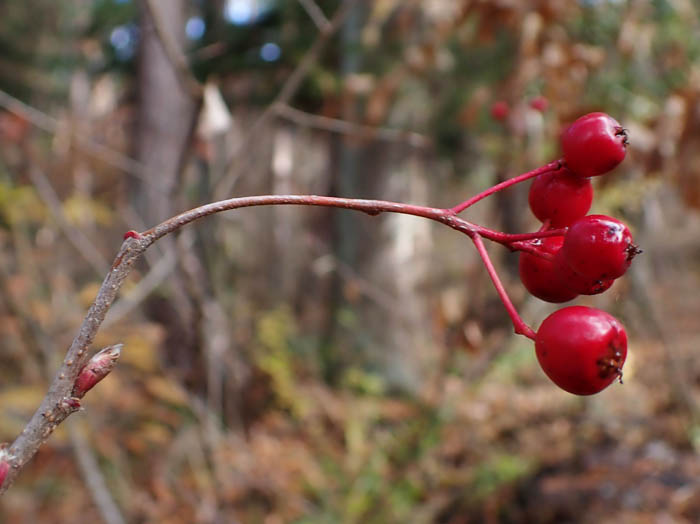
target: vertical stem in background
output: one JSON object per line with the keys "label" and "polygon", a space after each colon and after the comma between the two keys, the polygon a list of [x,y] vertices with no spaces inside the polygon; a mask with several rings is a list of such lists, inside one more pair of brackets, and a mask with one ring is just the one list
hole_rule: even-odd
{"label": "vertical stem in background", "polygon": [[[147,2],[141,4],[140,22],[141,32],[138,58],[137,87],[139,96],[135,151],[149,178],[149,184],[137,179],[130,191],[136,213],[146,223],[156,223],[173,214],[173,209],[181,206],[178,202],[181,173],[187,157],[202,98],[192,92],[194,81],[188,74],[182,53],[185,43],[185,25],[189,0],[170,0],[166,2],[151,2],[149,10]],[[168,281],[170,294],[168,302],[157,296],[148,301],[146,306],[150,319],[166,326],[172,361],[178,361],[194,375],[201,372],[202,365],[195,350],[200,344],[197,327],[201,317],[191,292],[186,286],[180,267],[175,266],[176,276]],[[168,252],[176,249],[174,239],[168,238],[160,245]]]}
{"label": "vertical stem in background", "polygon": [[[350,8],[347,20],[341,31],[341,62],[340,66],[343,95],[342,102],[342,120],[353,122],[360,120],[361,105],[352,87],[351,77],[361,69],[362,54],[361,47],[361,33],[364,20],[364,7],[361,3],[357,3]],[[362,183],[362,167],[363,145],[351,137],[339,137],[339,165],[336,188],[338,194],[352,198],[358,198],[363,190]],[[338,255],[341,261],[347,264],[355,263],[358,240],[357,235],[357,223],[351,213],[337,213],[337,228],[340,240],[338,247]]]}
{"label": "vertical stem in background", "polygon": [[[192,119],[196,109],[196,101],[184,86],[155,29],[152,13],[144,6],[141,12],[141,33],[138,66],[139,119],[136,135],[135,151],[138,159],[144,166],[151,183],[136,181],[133,190],[135,208],[145,223],[156,223],[172,215],[172,198],[177,182],[180,153],[186,149]],[[168,33],[172,44],[181,48],[184,42],[185,0],[171,0],[159,4],[158,17],[161,31]]]}
{"label": "vertical stem in background", "polygon": [[[362,59],[361,35],[364,22],[365,7],[363,2],[357,2],[349,8],[346,20],[340,32],[340,69],[342,96],[341,103],[341,118],[346,121],[357,122],[360,118],[361,106],[357,98],[357,94],[352,88],[352,76],[360,71]],[[353,198],[365,196],[363,158],[366,148],[354,138],[345,136],[331,137],[331,145],[335,150],[335,159],[339,165],[332,183],[332,193]],[[344,358],[343,351],[337,351],[343,347],[346,338],[337,318],[344,305],[343,282],[338,273],[334,271],[332,278],[330,301],[330,316],[328,323],[327,340],[322,344],[321,353],[325,378],[330,382],[334,382],[339,363]],[[359,246],[369,239],[359,239],[362,234],[357,219],[350,213],[342,211],[332,215],[334,230],[333,238],[334,244],[333,248],[340,263],[352,267],[357,267]]]}

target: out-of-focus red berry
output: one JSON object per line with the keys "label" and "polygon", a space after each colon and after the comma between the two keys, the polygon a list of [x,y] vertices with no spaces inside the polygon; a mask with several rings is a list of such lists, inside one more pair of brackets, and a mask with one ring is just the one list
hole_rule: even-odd
{"label": "out-of-focus red berry", "polygon": [[492,104],[490,111],[492,118],[496,120],[501,122],[505,121],[508,116],[510,112],[510,108],[507,102],[503,101],[497,101]]}
{"label": "out-of-focus red berry", "polygon": [[537,111],[544,113],[548,109],[549,103],[548,99],[541,95],[539,95],[530,100],[529,104],[531,108]]}

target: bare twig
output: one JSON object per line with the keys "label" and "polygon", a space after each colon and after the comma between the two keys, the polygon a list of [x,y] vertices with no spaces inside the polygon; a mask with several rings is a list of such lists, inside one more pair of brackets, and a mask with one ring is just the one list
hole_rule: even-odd
{"label": "bare twig", "polygon": [[[136,160],[97,142],[87,136],[79,134],[73,134],[78,148],[107,164],[133,176],[144,180],[148,183],[155,183],[148,175],[148,171],[144,165]],[[39,110],[0,90],[0,106],[12,113],[26,119],[35,126],[51,134],[58,134],[61,130],[61,124],[57,119]]]}
{"label": "bare twig", "polygon": [[319,30],[322,31],[326,30],[329,27],[330,23],[325,15],[318,5],[314,0],[298,0],[299,4],[302,6]]}
{"label": "bare twig", "polygon": [[275,116],[277,106],[288,104],[299,88],[303,80],[308,74],[333,34],[340,28],[348,16],[350,9],[358,0],[345,0],[337,10],[330,22],[319,34],[315,41],[305,54],[296,68],[287,79],[280,91],[273,101],[257,118],[250,127],[246,135],[231,154],[224,170],[224,177],[217,182],[213,194],[220,198],[229,195],[237,177],[237,173],[248,165],[250,155],[241,154],[247,151],[260,130]]}
{"label": "bare twig", "polygon": [[81,326],[49,388],[47,394],[23,431],[7,450],[8,458],[11,468],[4,483],[0,488],[0,493],[4,492],[11,484],[17,474],[48,438],[58,425],[71,414],[79,409],[80,404],[71,397],[72,389],[79,372],[90,356],[88,350],[101,324],[119,289],[128,275],[135,261],[147,247],[140,242],[126,241],[120,250]]}
{"label": "bare twig", "polygon": [[468,222],[455,215],[450,209],[433,208],[386,201],[342,198],[310,195],[265,195],[229,199],[204,205],[179,214],[140,234],[136,233],[127,236],[99,290],[43,400],[23,431],[6,451],[6,459],[11,467],[0,490],[1,494],[10,486],[17,475],[59,424],[80,407],[79,401],[71,396],[79,373],[90,357],[88,350],[105,318],[106,314],[136,261],[150,246],[163,237],[198,219],[221,212],[246,207],[269,205],[301,205],[333,207],[361,211],[373,216],[385,212],[401,213],[434,220],[467,235],[483,248],[481,237],[507,245],[516,241],[547,236],[549,232],[540,232],[512,235],[491,230]]}
{"label": "bare twig", "polygon": [[[173,247],[163,253],[162,257],[158,259],[151,267],[149,271],[140,281],[137,287],[126,296],[117,301],[109,312],[103,324],[104,327],[115,324],[126,316],[133,310],[139,306],[174,270],[177,264],[176,249]],[[184,235],[177,239],[181,249],[189,249],[193,242],[193,238]]]}
{"label": "bare twig", "polygon": [[203,93],[203,89],[201,85],[194,76],[181,49],[168,30],[162,20],[157,3],[152,0],[144,0],[144,5],[152,21],[154,31],[163,48],[165,54],[168,60],[175,71],[178,80],[186,91],[188,91],[193,98],[200,98]]}
{"label": "bare twig", "polygon": [[90,492],[94,502],[104,521],[108,524],[124,524],[126,522],[107,487],[102,473],[92,448],[85,437],[79,430],[74,420],[71,420],[68,425],[69,436],[78,465],[84,480],[85,484]]}
{"label": "bare twig", "polygon": [[92,267],[99,276],[103,275],[107,270],[109,266],[108,262],[95,247],[88,237],[78,228],[71,226],[66,217],[58,197],[46,176],[34,165],[29,168],[29,176],[39,195],[54,216],[57,224],[68,240],[80,254]]}
{"label": "bare twig", "polygon": [[281,117],[303,126],[319,129],[342,134],[357,136],[363,138],[375,138],[386,141],[395,142],[404,142],[415,148],[426,148],[432,146],[432,141],[427,137],[418,133],[407,131],[363,125],[339,119],[307,113],[285,104],[276,106],[276,113]]}

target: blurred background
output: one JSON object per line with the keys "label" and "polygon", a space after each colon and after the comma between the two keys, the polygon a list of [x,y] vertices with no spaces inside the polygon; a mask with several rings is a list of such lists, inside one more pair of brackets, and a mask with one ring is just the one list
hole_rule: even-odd
{"label": "blurred background", "polygon": [[[13,441],[37,406],[128,229],[143,230],[180,211],[226,197],[273,193],[319,194],[391,200],[437,207],[450,207],[494,183],[559,157],[558,134],[567,123],[590,111],[607,111],[630,131],[627,160],[610,175],[595,180],[594,211],[627,221],[644,252],[606,294],[574,301],[610,311],[625,323],[631,341],[624,381],[589,399],[571,396],[552,385],[537,366],[531,341],[516,335],[467,237],[416,217],[367,215],[332,209],[292,207],[242,209],[202,220],[153,246],[134,271],[96,340],[95,348],[123,341],[125,348],[117,369],[84,399],[85,411],[70,418],[45,445],[3,499],[0,522],[253,523],[700,522],[700,325],[700,6],[691,0],[491,0],[33,0],[3,0],[0,11],[0,441]],[[540,227],[527,208],[527,183],[482,202],[464,214],[471,221],[511,233]],[[524,320],[536,327],[555,307],[527,295],[517,277],[517,255],[489,245],[498,270]]]}

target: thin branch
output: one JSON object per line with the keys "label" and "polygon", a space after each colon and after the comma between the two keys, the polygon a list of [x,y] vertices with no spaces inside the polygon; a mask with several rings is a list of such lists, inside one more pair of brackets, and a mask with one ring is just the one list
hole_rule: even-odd
{"label": "thin branch", "polygon": [[90,357],[88,350],[101,324],[119,289],[128,275],[135,261],[143,252],[147,246],[133,240],[124,242],[94,301],[82,323],[79,330],[54,378],[44,399],[22,432],[7,450],[6,455],[11,468],[0,490],[1,494],[11,485],[13,480],[21,469],[27,463],[60,423],[79,408],[80,404],[73,399],[71,393],[78,374]]}
{"label": "thin branch", "polygon": [[459,213],[481,200],[497,192],[534,177],[547,173],[559,170],[563,164],[563,160],[556,160],[538,168],[514,177],[508,179],[468,199],[451,209],[454,214]]}
{"label": "thin branch", "polygon": [[[148,171],[145,165],[130,157],[97,142],[85,135],[74,133],[77,148],[82,151],[107,164],[133,176],[152,184],[154,183],[152,178],[148,176]],[[35,126],[51,134],[58,134],[61,130],[61,123],[53,117],[39,110],[0,90],[0,106],[12,113],[26,119]]]}
{"label": "thin branch", "polygon": [[507,246],[514,242],[552,236],[560,236],[563,230],[556,230],[519,234],[510,234],[496,231],[474,224],[454,215],[450,209],[434,208],[380,200],[355,199],[313,195],[261,195],[254,196],[234,198],[199,206],[169,219],[141,234],[143,238],[149,245],[166,235],[200,218],[224,211],[246,207],[276,205],[298,205],[332,207],[361,211],[373,216],[385,212],[401,213],[430,219],[444,224],[469,236],[477,235]]}
{"label": "thin branch", "polygon": [[[4,482],[0,488],[0,494],[7,490],[19,472],[27,463],[60,423],[81,406],[72,394],[78,374],[90,357],[88,350],[117,294],[136,261],[150,246],[163,237],[198,219],[221,212],[246,207],[269,205],[301,205],[333,207],[361,211],[373,216],[385,212],[402,213],[434,220],[463,233],[471,237],[481,253],[485,252],[481,236],[506,245],[514,241],[546,235],[546,232],[512,235],[491,230],[468,222],[456,216],[448,209],[433,208],[386,201],[340,198],[310,195],[265,195],[229,199],[201,206],[175,216],[141,234],[135,233],[127,236],[68,350],[64,359],[55,376],[45,397],[25,428],[4,454],[11,467]],[[502,288],[487,255],[484,261],[500,294]],[[516,331],[532,338],[533,332],[523,322],[521,327],[514,319]]]}
{"label": "thin branch", "polygon": [[[104,327],[115,324],[126,316],[143,302],[157,287],[163,283],[166,279],[174,270],[177,264],[176,249],[170,249],[164,253],[162,257],[151,267],[149,271],[140,281],[137,287],[126,296],[117,301],[111,309],[103,324]],[[190,247],[191,241],[184,247],[186,248]]]}
{"label": "thin branch", "polygon": [[75,248],[78,253],[89,263],[97,274],[101,276],[106,272],[109,266],[107,260],[103,257],[90,240],[81,230],[72,226],[66,217],[59,199],[45,174],[33,165],[29,170],[29,176],[39,195],[54,216],[57,224],[68,240]]}
{"label": "thin branch", "polygon": [[330,23],[326,16],[314,0],[298,0],[298,1],[307,13],[319,30],[322,31],[326,30],[329,27]]}
{"label": "thin branch", "polygon": [[337,9],[329,24],[321,31],[315,41],[305,54],[296,68],[287,79],[278,94],[273,101],[258,117],[249,128],[247,134],[241,141],[231,154],[224,170],[224,175],[216,184],[213,194],[220,198],[230,193],[237,178],[237,173],[248,165],[250,155],[245,155],[259,132],[275,115],[277,111],[277,106],[287,105],[298,90],[302,82],[319,58],[323,50],[330,39],[342,25],[350,12],[350,8],[359,0],[345,0],[341,6]]}
{"label": "thin branch", "polygon": [[68,424],[68,428],[69,436],[78,465],[84,480],[85,484],[90,492],[94,502],[103,519],[106,524],[125,524],[126,522],[114,500],[106,484],[93,450],[85,437],[79,430],[74,420],[71,420]]}
{"label": "thin branch", "polygon": [[144,0],[144,5],[146,10],[150,16],[156,36],[160,42],[167,58],[174,70],[179,81],[187,92],[194,98],[201,98],[204,89],[194,76],[182,51],[170,32],[164,24],[158,8],[157,3],[152,0]]}
{"label": "thin branch", "polygon": [[358,124],[344,120],[311,114],[294,108],[285,104],[275,106],[277,115],[302,126],[325,130],[332,132],[366,138],[374,138],[394,142],[404,142],[415,148],[427,148],[432,146],[432,141],[427,137],[418,133],[396,129],[376,127]]}

